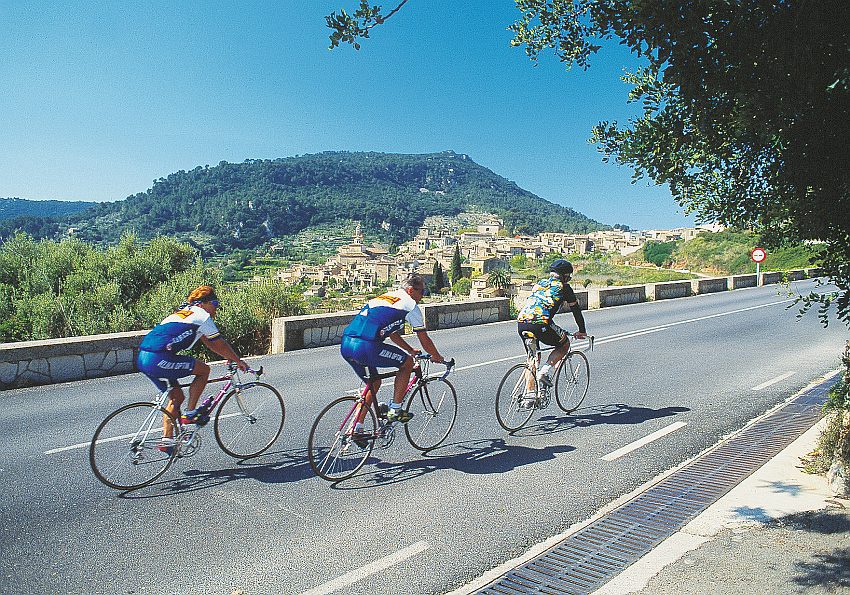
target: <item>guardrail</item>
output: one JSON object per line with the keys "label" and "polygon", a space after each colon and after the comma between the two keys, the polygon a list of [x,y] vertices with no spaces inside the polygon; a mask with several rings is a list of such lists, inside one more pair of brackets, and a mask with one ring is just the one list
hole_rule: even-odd
{"label": "guardrail", "polygon": [[[133,332],[0,344],[0,390],[102,377],[134,372],[138,346],[147,331]],[[803,279],[823,275],[821,268],[782,272],[764,272],[757,279],[755,274],[576,291],[581,309],[592,309],[686,296]],[[270,354],[340,343],[343,330],[357,312],[343,312],[279,318],[273,320]],[[422,305],[427,328],[434,330],[509,320],[509,299],[504,297]]]}

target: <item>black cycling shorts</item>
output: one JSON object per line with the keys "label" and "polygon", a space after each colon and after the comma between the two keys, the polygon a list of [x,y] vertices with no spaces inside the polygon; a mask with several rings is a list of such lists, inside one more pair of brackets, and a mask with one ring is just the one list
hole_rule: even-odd
{"label": "black cycling shorts", "polygon": [[566,331],[562,329],[552,322],[548,324],[536,324],[528,322],[518,322],[518,332],[522,338],[522,332],[531,332],[542,343],[552,346],[561,346],[569,342],[569,337]]}

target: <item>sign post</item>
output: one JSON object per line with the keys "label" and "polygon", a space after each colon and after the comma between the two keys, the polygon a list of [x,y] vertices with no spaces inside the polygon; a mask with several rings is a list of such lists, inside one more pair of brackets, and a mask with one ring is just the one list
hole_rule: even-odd
{"label": "sign post", "polygon": [[766,256],[766,249],[759,247],[755,247],[750,253],[750,257],[756,264],[757,286],[761,286],[760,269],[760,264],[765,260]]}

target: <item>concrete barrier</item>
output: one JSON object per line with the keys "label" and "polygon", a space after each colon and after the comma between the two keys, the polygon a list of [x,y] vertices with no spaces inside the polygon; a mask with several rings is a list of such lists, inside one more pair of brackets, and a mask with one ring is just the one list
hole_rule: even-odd
{"label": "concrete barrier", "polygon": [[421,306],[425,319],[427,329],[432,330],[453,328],[508,320],[510,317],[509,298],[491,298],[456,302],[425,304]]}
{"label": "concrete barrier", "polygon": [[[277,318],[272,321],[272,336],[270,353],[274,354],[301,349],[340,344],[342,339],[343,331],[358,312],[351,312],[309,315]],[[466,326],[509,319],[509,298],[493,298],[421,305],[427,328],[433,330]]]}
{"label": "concrete barrier", "polygon": [[778,283],[782,282],[784,276],[784,272],[763,272],[765,273],[760,273],[761,277],[761,281],[760,285],[765,285]]}
{"label": "concrete barrier", "polygon": [[696,295],[709,293],[726,291],[728,288],[728,281],[727,277],[719,277],[717,278],[708,278],[696,279],[691,281],[693,293]]}
{"label": "concrete barrier", "polygon": [[809,269],[805,269],[807,276],[810,278],[820,277],[824,275],[824,272],[822,268],[807,268]]}
{"label": "concrete barrier", "polygon": [[344,330],[358,312],[351,312],[306,315],[276,318],[272,320],[270,353],[275,354],[293,350],[340,344]]}
{"label": "concrete barrier", "polygon": [[676,281],[674,282],[665,282],[661,283],[647,284],[647,299],[654,300],[659,300],[686,297],[692,295],[692,286],[690,281]]}
{"label": "concrete barrier", "polygon": [[807,278],[807,274],[805,270],[791,270],[786,272],[786,277],[788,281],[797,281],[802,280]]}
{"label": "concrete barrier", "polygon": [[593,309],[638,303],[646,301],[646,285],[634,285],[632,286],[621,286],[595,290],[590,290],[588,296],[589,308]]}
{"label": "concrete barrier", "polygon": [[[124,374],[136,371],[135,362],[141,340],[148,331],[133,332],[0,344],[0,390]],[[357,312],[344,312],[273,319],[271,353],[280,353],[297,349],[339,344],[343,331]],[[434,330],[506,320],[510,317],[507,297],[422,305],[427,327]],[[649,295],[656,299],[670,299],[691,281],[617,287],[575,292],[582,310],[643,302]],[[698,293],[751,286],[756,275],[740,275],[732,277],[694,281]],[[762,284],[779,283],[786,275],[781,272],[761,273]],[[810,277],[822,276],[823,270],[814,268],[804,271]],[[797,276],[800,271],[790,271],[789,276]]]}
{"label": "concrete barrier", "polygon": [[758,281],[756,274],[745,274],[741,275],[730,276],[728,279],[728,287],[733,290],[742,288],[757,287]]}
{"label": "concrete barrier", "polygon": [[0,344],[0,389],[6,389],[57,383],[136,372],[136,358],[141,340],[148,331],[130,332]]}

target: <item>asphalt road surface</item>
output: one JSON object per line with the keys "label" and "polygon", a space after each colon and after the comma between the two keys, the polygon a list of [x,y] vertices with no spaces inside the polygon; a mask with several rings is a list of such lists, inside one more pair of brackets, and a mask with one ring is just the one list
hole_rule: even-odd
{"label": "asphalt road surface", "polygon": [[[504,371],[524,355],[512,321],[431,333],[441,351],[459,363],[451,378],[459,398],[459,417],[446,445],[423,457],[400,437],[389,449],[376,450],[370,463],[355,478],[333,485],[314,476],[306,459],[307,434],[317,412],[333,398],[358,385],[355,375],[333,347],[258,358],[267,371],[263,379],[280,389],[288,407],[284,432],[269,453],[241,464],[220,451],[208,426],[202,451],[190,459],[181,459],[152,486],[121,494],[98,483],[90,470],[84,445],[46,455],[47,451],[86,444],[105,415],[126,402],[153,398],[153,386],[139,374],[1,392],[2,496],[0,500],[0,593],[229,593],[238,589],[248,593],[442,593],[458,587],[587,517],[609,502],[698,453],[837,366],[847,330],[835,322],[824,330],[813,313],[798,320],[786,287],[771,286],[585,312],[588,330],[598,338],[591,360],[591,388],[582,410],[565,416],[553,403],[513,436],[496,424],[493,395]],[[622,456],[605,456],[673,424],[676,429]],[[793,289],[805,293],[816,286],[811,282],[794,283]],[[575,328],[570,314],[557,320],[565,328]]]}

